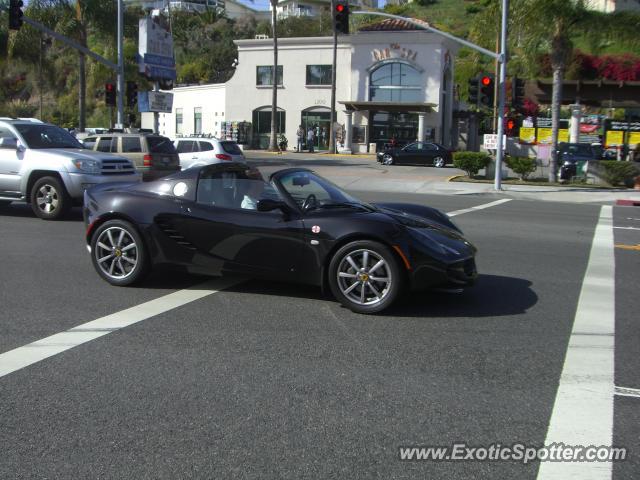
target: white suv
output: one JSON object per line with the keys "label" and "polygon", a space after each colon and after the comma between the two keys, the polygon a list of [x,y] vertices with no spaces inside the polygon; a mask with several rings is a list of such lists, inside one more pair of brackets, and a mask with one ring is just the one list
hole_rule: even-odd
{"label": "white suv", "polygon": [[236,142],[224,140],[220,140],[214,137],[195,137],[182,137],[175,139],[174,144],[179,155],[180,161],[180,165],[183,170],[192,167],[225,162],[246,162],[246,158]]}

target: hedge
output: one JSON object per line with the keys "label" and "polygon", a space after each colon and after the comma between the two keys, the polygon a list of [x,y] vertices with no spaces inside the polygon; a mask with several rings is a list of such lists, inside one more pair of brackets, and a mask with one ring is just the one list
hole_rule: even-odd
{"label": "hedge", "polygon": [[516,157],[506,156],[505,161],[506,165],[514,172],[519,175],[521,180],[525,181],[531,173],[535,172],[536,168],[536,160],[531,158],[523,157]]}
{"label": "hedge", "polygon": [[453,166],[466,172],[470,178],[478,174],[479,170],[485,168],[490,164],[491,160],[488,154],[481,152],[462,151],[453,153]]}
{"label": "hedge", "polygon": [[606,181],[613,186],[621,185],[632,186],[634,178],[640,174],[640,171],[634,163],[625,161],[607,160],[603,160],[598,163],[604,168],[603,176]]}

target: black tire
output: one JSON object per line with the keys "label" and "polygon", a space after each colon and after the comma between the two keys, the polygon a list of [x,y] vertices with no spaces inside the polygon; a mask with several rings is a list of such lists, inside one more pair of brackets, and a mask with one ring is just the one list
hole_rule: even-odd
{"label": "black tire", "polygon": [[385,153],[382,158],[382,164],[387,165],[393,165],[395,162],[395,160],[392,154],[386,153]]}
{"label": "black tire", "polygon": [[444,157],[437,155],[439,156],[437,156],[433,158],[433,165],[437,168],[442,168],[446,165],[446,161],[444,158]]}
{"label": "black tire", "polygon": [[[339,249],[332,258],[328,270],[330,288],[335,298],[344,306],[357,313],[371,314],[380,312],[389,307],[396,299],[402,290],[404,279],[404,275],[396,256],[387,246],[374,241],[363,240],[351,242]],[[346,259],[350,257],[357,266],[362,266],[364,258],[364,251],[370,252],[367,257],[370,261],[366,270],[358,270],[348,265],[354,265]],[[380,259],[384,263],[377,269],[373,269]],[[341,274],[355,278],[339,278]],[[378,280],[388,278],[387,284]]]}
{"label": "black tire", "polygon": [[[137,230],[131,223],[121,220],[110,220],[99,226],[94,233],[91,239],[91,257],[94,267],[99,275],[110,284],[116,286],[126,286],[134,284],[144,278],[150,269],[150,262],[145,243]],[[124,231],[124,235],[120,238],[120,233]],[[109,232],[113,241],[109,240]],[[132,242],[135,246],[131,247]]]}
{"label": "black tire", "polygon": [[34,213],[37,217],[46,220],[56,220],[61,218],[68,212],[72,205],[72,201],[62,182],[58,178],[49,176],[38,179],[34,184],[31,190],[30,195],[31,206]]}

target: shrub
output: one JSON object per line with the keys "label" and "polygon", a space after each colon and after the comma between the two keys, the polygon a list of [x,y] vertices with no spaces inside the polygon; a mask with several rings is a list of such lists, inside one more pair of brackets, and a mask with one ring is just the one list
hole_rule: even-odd
{"label": "shrub", "polygon": [[516,157],[506,156],[505,161],[506,165],[514,172],[519,175],[521,180],[526,180],[528,176],[536,170],[536,160],[525,157]]}
{"label": "shrub", "polygon": [[603,167],[604,171],[603,176],[606,181],[613,186],[622,185],[630,185],[633,183],[633,179],[640,174],[639,169],[631,162],[610,160],[604,161],[605,160],[599,162],[601,167]]}
{"label": "shrub", "polygon": [[453,163],[454,167],[465,171],[470,178],[477,174],[480,169],[485,168],[490,164],[491,160],[488,154],[483,152],[475,152],[463,151],[461,152],[455,152],[453,156]]}

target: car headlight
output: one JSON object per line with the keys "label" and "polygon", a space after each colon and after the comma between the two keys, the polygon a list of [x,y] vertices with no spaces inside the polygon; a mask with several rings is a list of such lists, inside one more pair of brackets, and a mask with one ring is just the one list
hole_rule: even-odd
{"label": "car headlight", "polygon": [[409,231],[420,237],[425,240],[424,244],[441,254],[453,256],[462,256],[461,252],[441,242],[439,242],[435,236],[429,233],[429,229],[423,228],[407,227]]}
{"label": "car headlight", "polygon": [[101,167],[99,161],[91,159],[77,159],[72,161],[77,169],[85,173],[94,174],[99,174]]}

